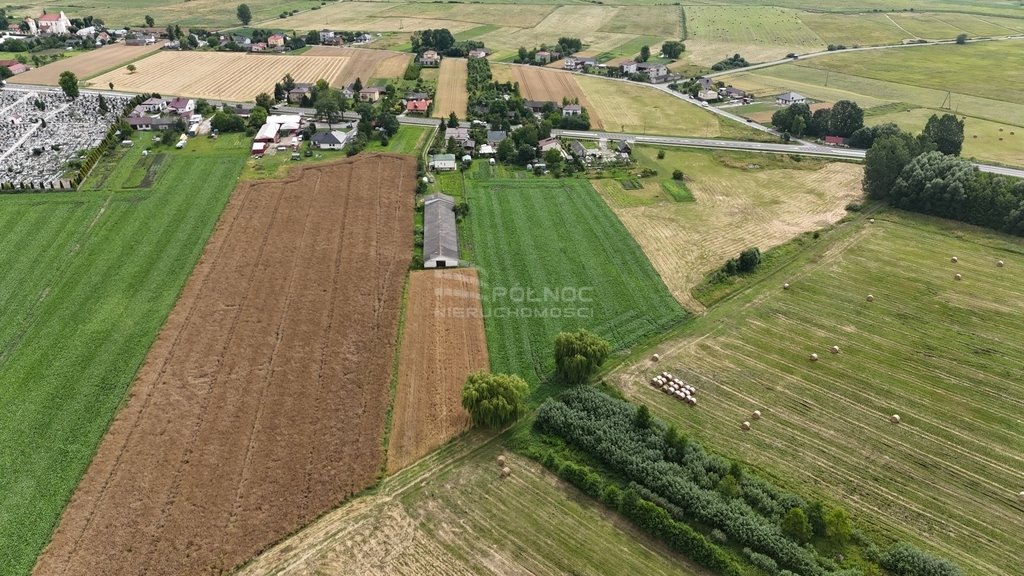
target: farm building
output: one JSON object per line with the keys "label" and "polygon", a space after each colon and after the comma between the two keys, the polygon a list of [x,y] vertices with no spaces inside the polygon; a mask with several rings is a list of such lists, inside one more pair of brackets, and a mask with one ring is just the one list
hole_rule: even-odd
{"label": "farm building", "polygon": [[0,60],[0,67],[5,67],[9,69],[14,75],[19,74],[24,72],[28,70],[27,66],[21,63],[16,60]]}
{"label": "farm building", "polygon": [[427,196],[424,203],[424,240],[423,255],[425,268],[447,268],[458,267],[459,259],[458,240],[454,207],[454,198],[440,193]]}
{"label": "farm building", "polygon": [[484,48],[476,48],[478,49],[473,49],[469,51],[468,56],[470,58],[486,58],[489,54],[488,50]]}
{"label": "farm building", "polygon": [[836,146],[848,146],[848,139],[843,137],[837,136],[825,136],[824,141],[827,145]]}
{"label": "farm building", "polygon": [[791,91],[779,95],[776,100],[777,104],[788,106],[794,104],[801,104],[806,103],[806,98],[799,94]]}
{"label": "farm building", "polygon": [[435,171],[451,171],[457,168],[456,158],[454,154],[438,154],[430,157],[429,168]]}
{"label": "farm building", "polygon": [[340,131],[333,131],[329,132],[320,132],[313,134],[310,140],[312,146],[319,149],[324,149],[339,150],[343,148],[347,140],[348,134]]}

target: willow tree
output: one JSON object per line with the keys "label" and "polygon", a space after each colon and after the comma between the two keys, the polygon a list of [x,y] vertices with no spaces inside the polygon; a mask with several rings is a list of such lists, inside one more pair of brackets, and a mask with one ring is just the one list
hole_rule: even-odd
{"label": "willow tree", "polygon": [[462,392],[462,405],[469,413],[474,425],[496,428],[509,424],[519,418],[524,411],[523,400],[528,390],[528,384],[521,378],[514,375],[477,372],[468,376]]}
{"label": "willow tree", "polygon": [[609,343],[592,333],[582,329],[575,332],[562,332],[556,337],[555,346],[556,376],[562,383],[570,385],[577,385],[585,383],[598,369],[610,353]]}

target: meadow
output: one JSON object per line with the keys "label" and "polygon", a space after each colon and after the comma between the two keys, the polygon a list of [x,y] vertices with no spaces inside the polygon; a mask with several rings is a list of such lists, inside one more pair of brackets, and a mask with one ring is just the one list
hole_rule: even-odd
{"label": "meadow", "polygon": [[467,182],[466,198],[472,210],[462,229],[463,258],[478,267],[492,371],[518,374],[534,385],[545,380],[553,368],[553,341],[559,331],[586,328],[609,340],[616,351],[675,326],[686,317],[632,237],[586,180],[543,180],[528,176],[522,179],[489,179],[479,170]]}
{"label": "meadow", "polygon": [[[700,439],[709,448],[747,463],[800,494],[842,504],[874,538],[906,540],[959,564],[969,574],[1012,575],[1018,567],[1004,561],[1018,554],[1024,521],[1018,496],[1024,447],[1019,431],[1024,398],[1024,352],[1018,344],[1024,336],[1024,303],[1019,293],[1024,274],[1024,241],[959,225],[895,212],[876,212],[872,223],[862,216],[811,239],[788,260],[756,274],[746,289],[723,298],[680,337],[657,348],[663,359],[656,365],[644,360],[619,369],[610,378],[631,397],[650,405],[652,412]],[[669,370],[701,391],[701,406],[696,411],[651,389],[644,381],[655,371]],[[739,424],[749,419],[754,427],[743,433]],[[889,422],[893,413],[901,416],[899,425]],[[761,410],[761,420],[751,418],[752,410]]]}
{"label": "meadow", "polygon": [[685,61],[709,66],[729,55],[739,53],[752,62],[768,61],[783,58],[789,52],[801,53],[824,49],[825,43],[801,19],[803,13],[773,6],[686,6],[687,30]]}
{"label": "meadow", "polygon": [[27,574],[50,534],[155,337],[204,247],[241,171],[246,149],[227,139],[198,155],[195,148],[163,152],[169,155],[151,188],[144,188],[134,167],[141,160],[141,146],[125,152],[115,166],[101,164],[78,193],[25,194],[0,196],[0,267],[8,272],[0,278],[0,299],[5,312],[0,319],[0,407],[0,550],[0,574]]}
{"label": "meadow", "polygon": [[[1000,163],[1010,165],[1024,165],[1024,128],[989,121],[977,118],[969,117],[965,119],[965,137],[961,154],[963,157],[974,158],[980,161]],[[950,111],[921,108],[915,108],[910,110],[893,112],[882,114],[869,114],[864,118],[867,126],[889,122],[895,123],[904,129],[916,133],[922,130],[932,114],[942,115]]]}

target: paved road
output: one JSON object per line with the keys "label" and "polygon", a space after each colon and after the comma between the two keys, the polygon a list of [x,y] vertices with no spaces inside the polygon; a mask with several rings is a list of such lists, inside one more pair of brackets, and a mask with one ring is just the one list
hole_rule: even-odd
{"label": "paved road", "polygon": [[[866,151],[857,149],[831,147],[805,142],[790,144],[723,140],[658,136],[623,133],[587,131],[552,130],[552,134],[564,137],[595,140],[600,139],[625,139],[639,143],[668,146],[738,150],[758,152],[796,154],[859,160],[863,160]],[[1024,178],[1024,169],[1010,168],[984,164],[974,163],[981,171],[1013,177]]]}

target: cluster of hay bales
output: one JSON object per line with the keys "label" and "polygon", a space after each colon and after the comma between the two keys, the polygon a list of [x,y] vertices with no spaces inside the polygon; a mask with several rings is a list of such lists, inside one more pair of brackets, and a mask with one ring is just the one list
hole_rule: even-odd
{"label": "cluster of hay bales", "polygon": [[669,372],[664,372],[652,378],[650,384],[654,387],[671,396],[692,406],[696,406],[697,402],[696,395],[696,389],[691,385],[684,383]]}
{"label": "cluster of hay bales", "polygon": [[507,458],[503,455],[499,455],[497,458],[497,464],[500,469],[500,478],[508,478],[511,474],[511,469],[507,465]]}

